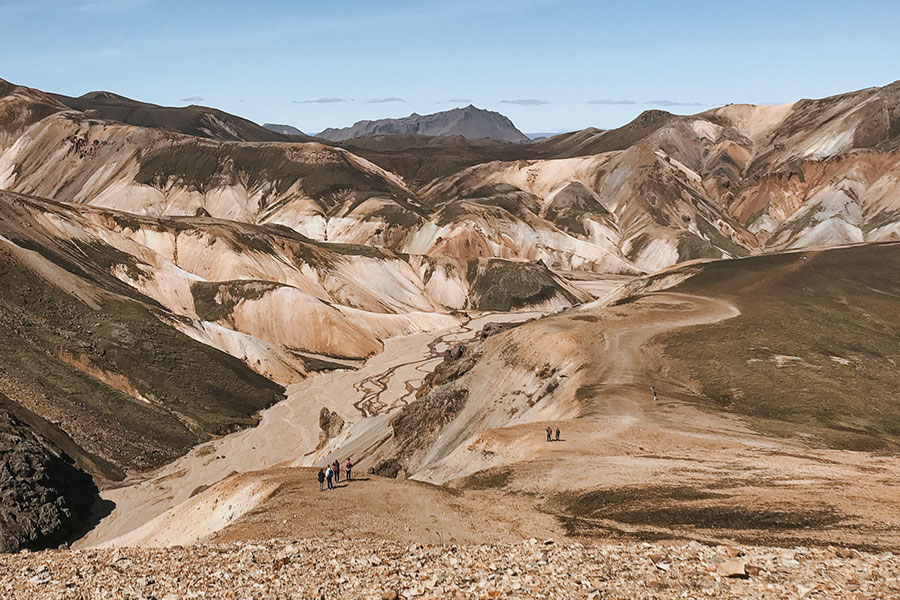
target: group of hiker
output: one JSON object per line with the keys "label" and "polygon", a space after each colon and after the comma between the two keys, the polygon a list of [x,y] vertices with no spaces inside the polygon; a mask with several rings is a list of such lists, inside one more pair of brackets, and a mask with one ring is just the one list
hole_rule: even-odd
{"label": "group of hiker", "polygon": [[[327,484],[327,489],[334,489],[334,484],[339,483],[340,479],[341,463],[336,459],[324,469],[320,468],[317,475],[317,479],[320,487],[320,491],[326,489],[325,485]],[[352,481],[352,470],[353,464],[349,458],[344,462],[345,481]]]}
{"label": "group of hiker", "polygon": [[[558,427],[554,430],[551,426],[548,425],[545,430],[547,442],[560,441],[560,430]],[[650,390],[652,394],[652,398],[654,402],[658,401],[658,394],[656,389],[654,385],[650,385]]]}

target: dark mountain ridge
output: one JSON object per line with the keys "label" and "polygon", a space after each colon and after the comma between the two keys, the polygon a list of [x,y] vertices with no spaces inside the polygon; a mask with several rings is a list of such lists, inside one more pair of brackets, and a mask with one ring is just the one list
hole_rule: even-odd
{"label": "dark mountain ridge", "polygon": [[515,126],[508,118],[499,113],[470,106],[458,108],[426,115],[412,114],[405,118],[393,119],[366,120],[360,121],[347,128],[329,128],[319,133],[319,137],[333,141],[343,141],[356,138],[378,135],[413,134],[428,136],[445,136],[456,135],[471,139],[486,138],[509,142],[524,143],[529,141],[528,137],[519,130]]}
{"label": "dark mountain ridge", "polygon": [[126,124],[163,129],[200,137],[230,141],[265,142],[292,141],[282,134],[243,118],[214,108],[196,105],[184,107],[169,107],[138,101],[106,91],[93,91],[78,97],[71,97],[60,94],[48,94],[53,98],[67,107],[82,112],[91,117],[121,122]]}

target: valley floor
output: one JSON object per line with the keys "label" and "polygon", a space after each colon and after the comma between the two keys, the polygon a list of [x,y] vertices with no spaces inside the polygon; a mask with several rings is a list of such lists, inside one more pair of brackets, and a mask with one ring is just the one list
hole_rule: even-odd
{"label": "valley floor", "polygon": [[[411,476],[436,485],[366,476],[367,462],[358,460],[357,475],[366,479],[331,493],[318,494],[314,468],[337,458],[366,456],[390,435],[389,419],[409,398],[449,344],[470,338],[488,322],[528,319],[528,314],[481,314],[454,330],[388,340],[386,350],[356,371],[334,371],[291,386],[288,399],[265,412],[259,426],[203,445],[148,478],[102,493],[116,508],[75,546],[185,545],[214,539],[247,540],[255,530],[261,537],[305,537],[325,531],[336,537],[363,537],[422,542],[497,543],[544,535],[585,540],[634,539],[690,539],[710,544],[728,540],[785,546],[830,544],[874,550],[900,549],[896,488],[900,477],[900,461],[896,457],[813,447],[803,438],[777,438],[758,433],[744,417],[703,408],[691,383],[655,340],[672,330],[732,318],[738,311],[726,301],[670,291],[649,294],[615,307],[578,309],[528,323],[510,332],[530,341],[516,360],[526,367],[529,360],[580,352],[593,361],[561,384],[554,400],[527,419],[484,428],[469,442],[456,446]],[[513,356],[496,354],[484,368],[492,375],[469,392],[488,407],[518,382],[518,371],[499,364]],[[329,440],[319,438],[319,411],[326,406],[346,419],[340,434]],[[562,442],[545,443],[543,429],[547,424],[562,428]],[[648,389],[654,381],[660,397],[655,402]],[[564,399],[579,404],[575,417]]]}
{"label": "valley floor", "polygon": [[[319,444],[319,416],[323,407],[339,413],[348,424],[346,429],[357,423],[356,438],[363,441],[369,432],[374,437],[383,436],[392,410],[403,405],[412,398],[416,387],[441,358],[443,351],[451,345],[474,337],[487,323],[520,321],[539,316],[541,313],[488,313],[469,317],[458,328],[388,339],[384,351],[370,359],[358,370],[340,370],[315,376],[288,388],[286,399],[264,412],[258,426],[197,446],[188,454],[147,477],[103,492],[103,499],[116,505],[111,514],[77,543],[77,548],[106,543],[141,526],[192,497],[198,492],[233,474],[288,465],[299,466],[321,464],[322,453],[316,451]],[[249,500],[235,504],[229,520],[252,508],[265,495],[247,492]],[[214,530],[197,531],[196,539],[213,532]],[[143,531],[155,531],[152,525]]]}
{"label": "valley floor", "polygon": [[[206,443],[148,477],[102,492],[114,509],[75,547],[191,544],[228,530],[231,539],[248,538],[239,529],[260,526],[270,535],[279,536],[279,521],[296,537],[316,533],[337,507],[363,525],[348,528],[350,536],[364,535],[386,539],[432,541],[436,535],[466,543],[510,541],[533,535],[570,535],[585,539],[692,539],[709,543],[732,539],[746,543],[836,545],[876,549],[899,548],[896,484],[900,479],[900,462],[895,457],[817,448],[801,438],[777,438],[758,433],[743,417],[704,409],[690,379],[656,341],[674,330],[731,319],[740,311],[723,299],[665,291],[647,294],[620,305],[594,304],[531,322],[510,333],[528,341],[516,353],[493,351],[483,367],[487,375],[468,383],[476,411],[482,405],[497,413],[510,393],[515,396],[528,375],[550,358],[587,361],[560,384],[552,399],[540,400],[526,416],[499,422],[469,414],[463,420],[482,424],[473,439],[442,452],[410,476],[430,483],[427,512],[417,501],[425,492],[413,483],[373,477],[335,495],[342,503],[315,495],[315,467],[352,456],[360,476],[370,465],[366,458],[390,436],[390,418],[406,404],[449,346],[472,338],[488,323],[529,320],[540,313],[489,313],[468,317],[455,329],[389,339],[384,350],[357,370],[340,370],[318,375],[288,388],[288,398],[263,413],[259,426]],[[345,423],[331,439],[322,436],[319,419],[323,408],[338,414]],[[473,516],[479,503],[496,506],[495,527],[484,530]],[[562,442],[546,443],[542,431],[546,425],[563,429]],[[611,297],[615,285],[597,281],[596,295]],[[648,387],[655,382],[660,398],[654,401]],[[386,514],[401,515],[405,524],[383,518]],[[491,531],[505,531],[513,537],[491,535]]]}

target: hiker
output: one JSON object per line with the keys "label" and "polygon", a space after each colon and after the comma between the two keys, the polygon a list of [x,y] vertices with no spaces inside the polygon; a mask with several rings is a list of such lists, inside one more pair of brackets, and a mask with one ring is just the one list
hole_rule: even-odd
{"label": "hiker", "polygon": [[332,464],[333,471],[334,473],[335,483],[339,483],[340,481],[340,465],[339,460],[335,459]]}
{"label": "hiker", "polygon": [[325,477],[327,481],[327,489],[335,489],[332,482],[334,475],[333,468],[329,465],[325,472]]}
{"label": "hiker", "polygon": [[546,434],[547,442],[551,442],[552,440],[552,429],[549,425],[546,429]]}
{"label": "hiker", "polygon": [[317,475],[319,486],[320,491],[323,491],[323,488],[325,479],[325,475],[324,470],[320,468]]}
{"label": "hiker", "polygon": [[346,460],[345,467],[345,478],[348,482],[352,479],[352,475],[351,471],[353,466],[351,461],[349,458]]}
{"label": "hiker", "polygon": [[556,441],[560,441],[560,429],[557,427],[555,431],[555,439]]}

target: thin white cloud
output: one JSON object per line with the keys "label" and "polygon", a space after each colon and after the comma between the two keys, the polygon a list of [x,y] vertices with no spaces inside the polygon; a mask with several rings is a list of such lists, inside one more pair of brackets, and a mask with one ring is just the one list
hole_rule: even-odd
{"label": "thin white cloud", "polygon": [[473,99],[467,98],[451,98],[446,101],[446,102],[451,103],[470,103],[474,101]]}
{"label": "thin white cloud", "polygon": [[180,101],[183,102],[198,102],[205,101],[205,98],[198,96],[187,96],[189,97],[181,98]]}
{"label": "thin white cloud", "polygon": [[604,105],[635,105],[638,103],[633,100],[623,99],[599,99],[595,100],[589,100],[587,104]]}
{"label": "thin white cloud", "polygon": [[671,107],[694,106],[707,106],[707,104],[699,102],[684,102],[668,100],[655,100],[645,102],[646,105],[650,105],[664,107]]}
{"label": "thin white cloud", "polygon": [[405,102],[405,100],[401,98],[397,97],[386,97],[384,98],[375,98],[367,100],[366,103],[375,104],[386,103],[401,102]]}
{"label": "thin white cloud", "polygon": [[551,102],[547,101],[538,99],[525,98],[527,99],[515,99],[501,100],[500,102],[505,104],[509,104],[521,106],[537,106],[549,104]]}
{"label": "thin white cloud", "polygon": [[346,102],[347,100],[342,98],[336,97],[323,97],[321,98],[305,100],[295,100],[291,103],[298,104],[328,104]]}

